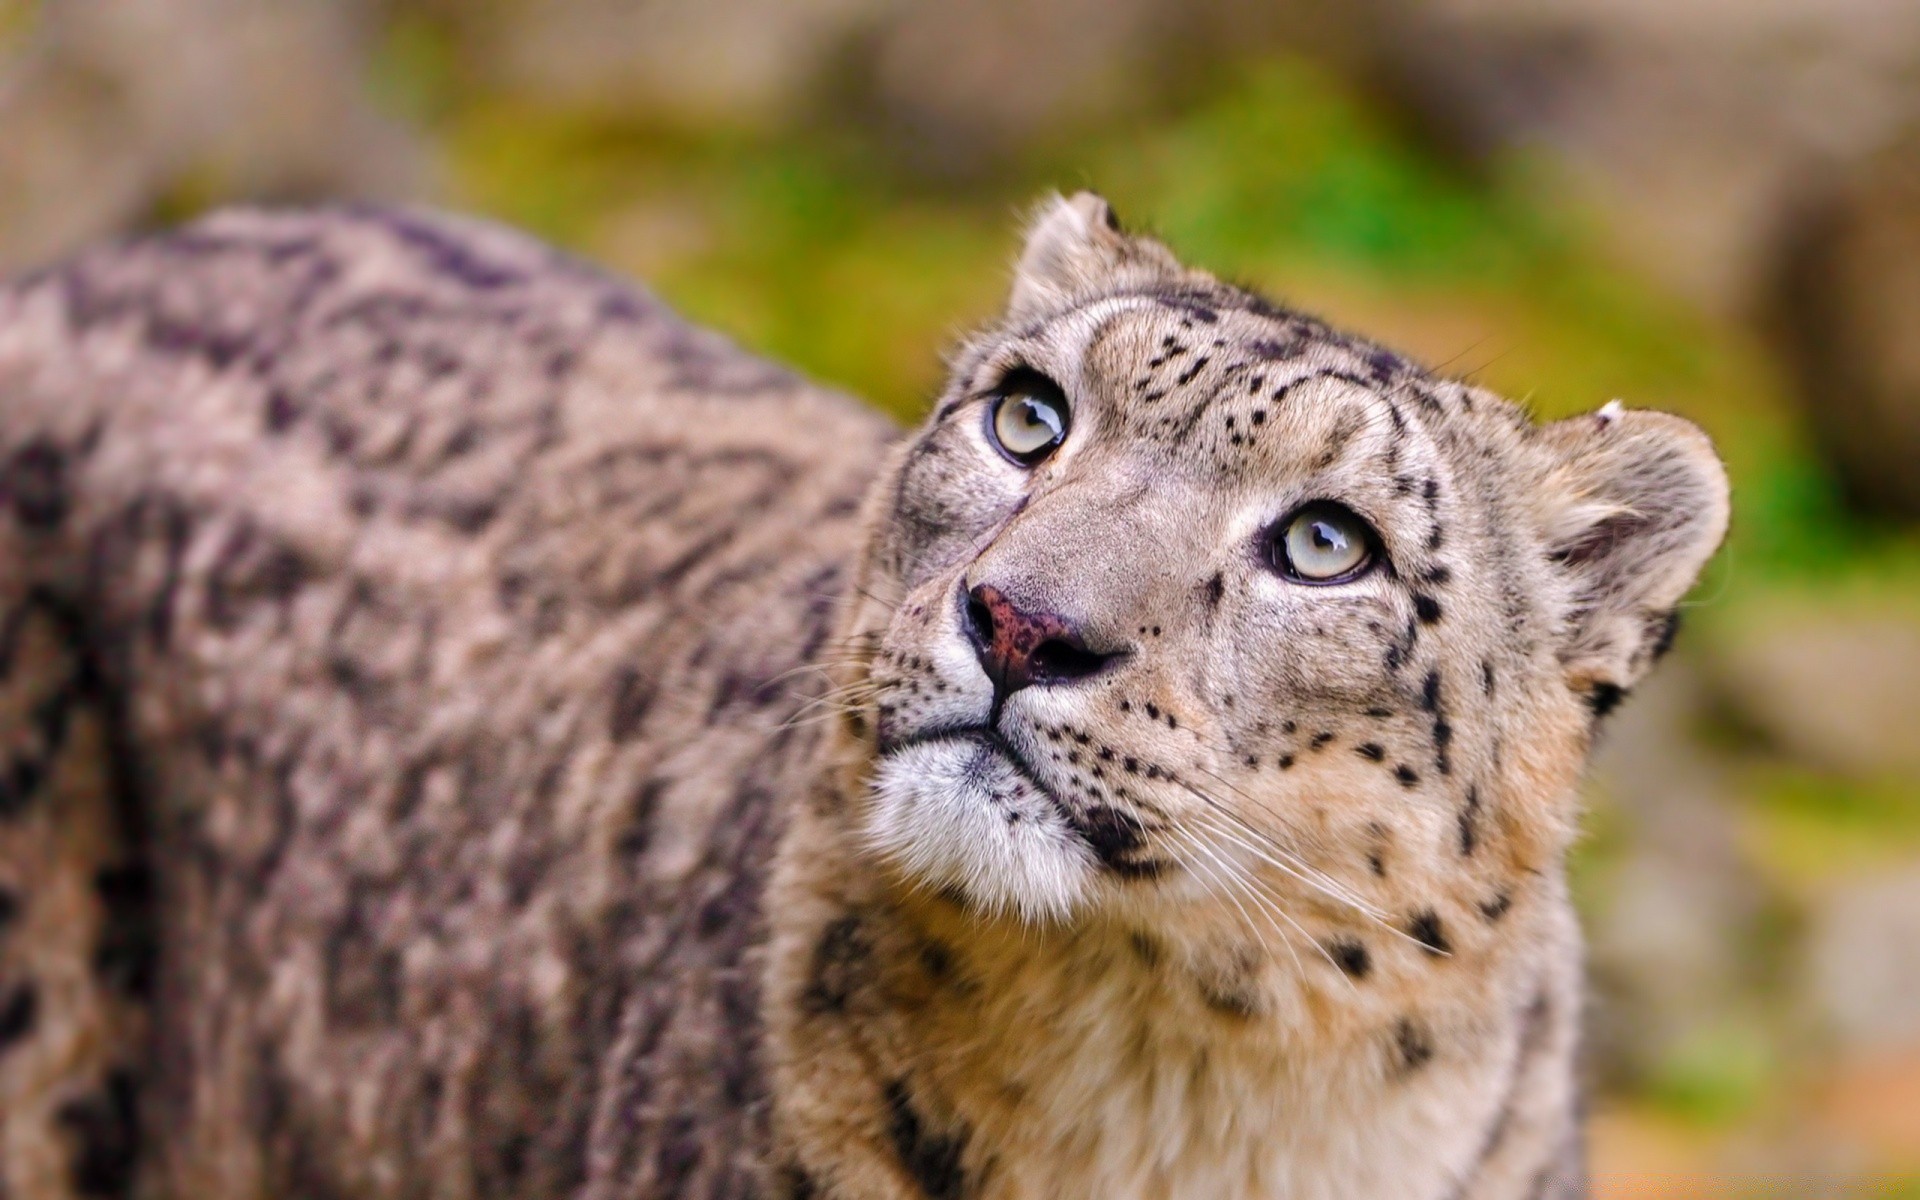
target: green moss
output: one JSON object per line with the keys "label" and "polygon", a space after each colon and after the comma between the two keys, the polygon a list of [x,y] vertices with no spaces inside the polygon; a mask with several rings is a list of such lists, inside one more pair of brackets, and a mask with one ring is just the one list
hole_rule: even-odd
{"label": "green moss", "polygon": [[1643,1092],[1645,1099],[1667,1115],[1698,1127],[1724,1126],[1755,1113],[1777,1089],[1781,1069],[1772,1040],[1758,1022],[1735,1015],[1724,1015],[1700,1027],[1657,1064]]}
{"label": "green moss", "polygon": [[1746,781],[1753,801],[1742,814],[1745,849],[1754,862],[1791,891],[1809,891],[1830,880],[1912,861],[1920,855],[1920,781],[1896,777],[1875,781],[1852,781],[1823,776],[1789,764],[1774,762],[1751,768]]}
{"label": "green moss", "polygon": [[36,32],[42,13],[42,5],[34,0],[0,0],[0,54],[16,53],[22,48],[22,44]]}
{"label": "green moss", "polygon": [[368,85],[373,101],[391,112],[413,122],[430,122],[450,116],[461,102],[464,81],[463,59],[453,31],[421,10],[406,8],[398,10],[373,48],[368,65]]}

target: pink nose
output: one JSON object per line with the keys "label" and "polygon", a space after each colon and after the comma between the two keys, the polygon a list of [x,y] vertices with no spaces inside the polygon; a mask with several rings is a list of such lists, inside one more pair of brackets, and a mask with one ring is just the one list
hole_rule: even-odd
{"label": "pink nose", "polygon": [[995,587],[983,583],[968,591],[967,628],[984,671],[995,686],[996,702],[1028,686],[1068,683],[1092,676],[1116,656],[1092,652],[1068,620],[1051,613],[1026,613]]}

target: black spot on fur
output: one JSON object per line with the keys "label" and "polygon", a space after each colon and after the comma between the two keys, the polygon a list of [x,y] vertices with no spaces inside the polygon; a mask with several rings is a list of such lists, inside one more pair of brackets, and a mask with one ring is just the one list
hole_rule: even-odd
{"label": "black spot on fur", "polygon": [[616,848],[623,857],[630,860],[642,857],[652,844],[659,807],[673,781],[655,776],[645,779],[628,805],[627,823],[615,842]]}
{"label": "black spot on fur", "polygon": [[1150,878],[1160,873],[1161,864],[1150,860],[1140,860],[1129,857],[1145,845],[1144,829],[1140,822],[1131,815],[1109,806],[1093,806],[1073,819],[1074,828],[1093,850],[1106,868],[1125,878]]}
{"label": "black spot on fur", "polygon": [[103,903],[105,917],[94,958],[94,971],[107,986],[132,997],[149,997],[154,983],[158,940],[154,928],[154,888],[151,873],[140,863],[100,870],[95,880],[95,888]]}
{"label": "black spot on fur", "polygon": [[340,918],[328,930],[323,940],[323,979],[326,1014],[329,1023],[345,1029],[389,1026],[398,1019],[402,1002],[404,970],[400,954],[391,947],[381,945],[366,913],[367,904],[356,891]]}
{"label": "black spot on fur", "polygon": [[27,805],[40,789],[40,778],[46,774],[46,768],[35,758],[22,758],[13,764],[13,770],[0,770],[0,820],[12,820],[27,810]]}
{"label": "black spot on fur", "polygon": [[1469,786],[1464,804],[1457,817],[1458,825],[1459,851],[1462,856],[1471,856],[1475,851],[1478,841],[1478,825],[1481,800],[1476,786]]}
{"label": "black spot on fur", "polygon": [[1657,662],[1669,653],[1673,645],[1681,624],[1681,615],[1677,609],[1667,613],[1659,620],[1650,651],[1652,659]]}
{"label": "black spot on fur", "polygon": [[818,1200],[821,1195],[818,1186],[807,1171],[797,1163],[790,1163],[782,1167],[779,1174],[778,1195],[787,1200]]}
{"label": "black spot on fur", "polygon": [[686,1194],[686,1185],[698,1168],[707,1151],[699,1137],[699,1122],[691,1113],[680,1113],[668,1119],[658,1135],[659,1140],[654,1156],[654,1181],[663,1196],[680,1196]]}
{"label": "black spot on fur", "polygon": [[1222,1015],[1238,1020],[1248,1020],[1259,1014],[1259,1000],[1250,987],[1234,986],[1235,984],[1249,982],[1242,980],[1202,980],[1199,984],[1199,994],[1207,1008]]}
{"label": "black spot on fur", "polygon": [[1357,941],[1342,939],[1327,944],[1328,953],[1343,972],[1354,979],[1364,979],[1371,971],[1371,957],[1366,947]]}
{"label": "black spot on fur", "polygon": [[609,721],[609,734],[615,742],[625,741],[637,733],[657,693],[657,682],[632,667],[622,667],[614,676],[612,706]]}
{"label": "black spot on fur", "polygon": [[477,290],[495,290],[524,282],[525,274],[517,268],[487,260],[477,249],[427,221],[394,212],[381,212],[376,221],[418,254],[429,269]]}
{"label": "black spot on fur", "polygon": [[967,1138],[964,1131],[956,1135],[939,1135],[929,1130],[914,1106],[904,1081],[898,1079],[886,1083],[884,1092],[889,1118],[889,1135],[901,1164],[930,1200],[962,1200],[967,1190],[962,1163]]}
{"label": "black spot on fur", "polygon": [[1190,383],[1206,368],[1210,361],[1208,356],[1200,356],[1194,360],[1186,370],[1176,377],[1176,383],[1182,387]]}
{"label": "black spot on fur", "polygon": [[953,976],[955,964],[953,952],[950,947],[939,941],[927,941],[918,946],[918,954],[921,965],[926,974],[935,982],[945,982]]}
{"label": "black spot on fur", "polygon": [[20,901],[16,894],[4,887],[0,887],[0,934],[4,934],[7,929],[17,918],[21,909]]}
{"label": "black spot on fur", "polygon": [[1356,751],[1361,757],[1377,763],[1384,758],[1384,750],[1379,744],[1369,742],[1356,747]]}
{"label": "black spot on fur", "polygon": [[1626,697],[1627,690],[1612,682],[1603,682],[1595,685],[1587,694],[1586,701],[1596,720],[1604,718],[1614,711]]}
{"label": "black spot on fur", "polygon": [[66,452],[46,438],[36,438],[23,445],[0,470],[0,505],[11,506],[20,524],[31,530],[44,531],[59,525],[68,513],[69,499],[66,481],[67,459]]}
{"label": "black spot on fur", "polygon": [[1446,935],[1440,918],[1434,910],[1429,909],[1416,914],[1409,923],[1409,934],[1419,942],[1427,953],[1437,956],[1451,953],[1451,945]]}
{"label": "black spot on fur", "polygon": [[1409,789],[1415,787],[1419,781],[1418,773],[1411,767],[1405,764],[1399,764],[1394,769],[1394,775],[1397,781],[1404,787]]}
{"label": "black spot on fur", "polygon": [[1217,573],[1206,583],[1206,597],[1209,608],[1217,608],[1224,596],[1224,581],[1222,573]]}
{"label": "black spot on fur", "polygon": [[1403,1018],[1396,1023],[1394,1038],[1402,1072],[1410,1073],[1423,1067],[1432,1059],[1434,1052],[1431,1036],[1408,1019]]}
{"label": "black spot on fur", "polygon": [[283,433],[296,423],[304,411],[299,402],[282,389],[276,388],[268,394],[262,420],[269,433]]}
{"label": "black spot on fur", "polygon": [[139,1149],[139,1132],[136,1110],[136,1086],[131,1074],[123,1070],[111,1071],[100,1091],[65,1103],[56,1113],[57,1123],[74,1141],[71,1163],[71,1179],[74,1190],[85,1198],[122,1198],[131,1195]]}
{"label": "black spot on fur", "polygon": [[1488,923],[1497,923],[1512,907],[1513,899],[1511,892],[1503,889],[1490,899],[1480,903],[1478,907]]}
{"label": "black spot on fur", "polygon": [[1415,593],[1414,598],[1415,609],[1420,621],[1425,624],[1433,624],[1439,621],[1442,615],[1441,605],[1434,598],[1424,593]]}
{"label": "black spot on fur", "polygon": [[9,991],[0,994],[0,1054],[31,1034],[37,1022],[38,1010],[38,993],[31,982],[21,982]]}
{"label": "black spot on fur", "polygon": [[866,969],[870,951],[858,917],[846,916],[827,925],[815,945],[809,970],[808,983],[800,998],[803,1011],[816,1015],[829,1015],[844,1012]]}
{"label": "black spot on fur", "polygon": [[1439,710],[1442,683],[1438,671],[1429,671],[1423,680],[1421,706],[1426,712],[1433,713]]}

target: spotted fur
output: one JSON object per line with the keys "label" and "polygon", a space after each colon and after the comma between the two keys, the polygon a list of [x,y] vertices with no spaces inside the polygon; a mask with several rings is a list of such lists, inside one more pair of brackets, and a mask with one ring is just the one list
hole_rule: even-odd
{"label": "spotted fur", "polygon": [[[967,1196],[1526,1198],[1583,1195],[1575,1056],[1583,988],[1562,860],[1576,816],[1575,784],[1598,725],[1670,641],[1673,608],[1724,533],[1726,480],[1704,436],[1677,418],[1617,408],[1543,428],[1505,401],[1182,266],[1159,244],[1120,232],[1104,202],[1085,195],[1046,208],[1030,236],[1004,321],[966,344],[930,420],[901,446],[868,502],[869,540],[848,620],[839,780],[799,813],[780,860],[771,1009],[777,1136],[827,1195],[929,1195],[875,1118],[896,1078],[943,1115]],[[1268,548],[1289,514],[1316,500],[1346,504],[1379,534],[1377,567],[1352,581],[1319,588],[1283,578]],[[985,595],[1099,669],[1006,693],[969,643],[969,598]],[[993,450],[990,419],[1002,382],[1051,379],[1072,409],[1071,431],[1051,455],[1029,467]],[[847,1009],[825,1014],[780,999],[805,993],[841,914],[858,911],[871,949]],[[966,991],[929,979],[905,948],[930,937],[950,947]]]}
{"label": "spotted fur", "polygon": [[350,210],[323,214],[235,213],[88,255],[0,290],[0,896],[0,1197],[764,1196],[767,1098],[760,1046],[761,888],[789,797],[804,793],[824,730],[805,716],[858,535],[857,507],[893,432],[879,419],[680,322],[649,298],[500,229],[418,214]]}
{"label": "spotted fur", "polygon": [[[1582,988],[1562,868],[1577,774],[1597,724],[1671,641],[1673,608],[1725,526],[1725,482],[1704,440],[1683,421],[1620,410],[1540,428],[1501,401],[1187,269],[1085,195],[1050,206],[1030,237],[1005,319],[959,352],[949,390],[912,435],[683,324],[639,293],[497,228],[407,212],[226,213],[177,232],[100,250],[0,289],[0,1195],[784,1197],[1565,1197],[1580,1194],[1574,1054]],[[1380,531],[1380,568],[1337,588],[1286,583],[1260,553],[1274,522],[1305,499],[1340,499]],[[1103,669],[997,696],[959,602],[980,584],[1048,636],[1084,636]],[[990,449],[983,414],[1013,369],[1052,377],[1074,406],[1068,441],[1031,471]]]}

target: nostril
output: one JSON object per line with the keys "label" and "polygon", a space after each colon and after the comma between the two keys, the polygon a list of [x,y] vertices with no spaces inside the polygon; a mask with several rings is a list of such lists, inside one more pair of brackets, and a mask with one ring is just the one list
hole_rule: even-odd
{"label": "nostril", "polygon": [[978,589],[970,595],[966,608],[966,612],[970,633],[976,645],[983,648],[991,646],[995,630],[994,618],[990,608],[978,593]]}
{"label": "nostril", "polygon": [[967,634],[998,698],[1036,684],[1064,684],[1083,680],[1101,671],[1121,654],[1102,654],[1088,650],[1071,621],[1055,613],[1023,611],[993,586],[981,583],[968,591],[963,608]]}
{"label": "nostril", "polygon": [[1033,675],[1050,681],[1065,682],[1087,678],[1102,669],[1112,656],[1095,653],[1066,640],[1055,638],[1043,641],[1031,654]]}

